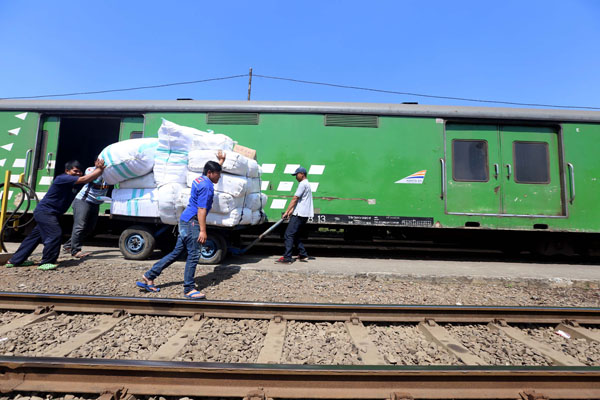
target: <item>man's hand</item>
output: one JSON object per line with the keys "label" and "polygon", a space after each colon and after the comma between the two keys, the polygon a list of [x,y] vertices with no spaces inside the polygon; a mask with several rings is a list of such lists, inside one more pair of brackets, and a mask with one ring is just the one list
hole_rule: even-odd
{"label": "man's hand", "polygon": [[105,163],[103,159],[96,159],[95,162],[95,167],[103,170],[106,166],[105,167]]}
{"label": "man's hand", "polygon": [[282,214],[282,219],[287,219],[289,218],[289,214],[287,211]]}
{"label": "man's hand", "polygon": [[198,242],[201,244],[205,244],[205,243],[207,239],[207,233],[205,231],[201,231],[198,238]]}
{"label": "man's hand", "polygon": [[226,154],[221,150],[220,149],[217,153],[217,155],[218,163],[222,166],[226,158]]}

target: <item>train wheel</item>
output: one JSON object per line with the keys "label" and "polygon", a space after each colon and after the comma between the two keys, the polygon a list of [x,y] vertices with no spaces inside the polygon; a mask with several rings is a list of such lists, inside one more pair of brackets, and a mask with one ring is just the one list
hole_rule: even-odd
{"label": "train wheel", "polygon": [[147,259],[153,252],[156,242],[155,238],[149,228],[141,225],[135,225],[123,231],[119,239],[119,248],[125,259],[140,260]]}
{"label": "train wheel", "polygon": [[225,240],[221,235],[217,233],[212,232],[208,234],[208,238],[205,244],[201,246],[200,253],[199,264],[218,264],[223,261],[226,255],[227,251],[227,245]]}

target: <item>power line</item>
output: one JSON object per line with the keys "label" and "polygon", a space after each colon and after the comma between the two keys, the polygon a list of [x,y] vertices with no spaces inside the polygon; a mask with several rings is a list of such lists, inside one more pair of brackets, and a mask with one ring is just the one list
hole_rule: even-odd
{"label": "power line", "polygon": [[529,103],[510,102],[506,101],[466,98],[446,96],[442,96],[396,91],[353,86],[329,83],[310,81],[296,79],[262,75],[258,74],[253,74],[254,77],[258,77],[268,79],[290,81],[292,82],[333,87],[376,92],[382,93],[403,95],[441,99],[446,99],[464,101],[501,104],[527,106],[562,108],[587,109],[596,110],[600,110],[600,107],[576,106]]}
{"label": "power line", "polygon": [[[507,101],[444,96],[424,94],[363,87],[305,80],[256,74],[252,76],[266,79],[286,81],[305,84],[316,85],[373,92],[409,96],[450,100],[509,105],[558,108],[577,109],[600,110],[600,107],[580,106],[564,105],[514,102]],[[131,91],[167,87],[171,86],[186,85],[232,79],[244,77],[249,77],[248,73],[244,74],[222,77],[191,81],[171,83],[137,87],[105,90],[43,95],[0,98],[0,100],[30,99],[54,97],[65,97],[79,95],[100,94],[105,93]]]}
{"label": "power line", "polygon": [[191,81],[162,84],[156,85],[127,88],[103,90],[60,94],[30,96],[12,97],[0,98],[0,100],[29,99],[53,97],[64,97],[78,95],[96,94],[116,92],[130,91],[146,89],[167,87],[171,86],[195,84],[200,83],[223,80],[238,78],[248,76],[248,74],[241,74],[243,75],[238,75],[223,77]]}

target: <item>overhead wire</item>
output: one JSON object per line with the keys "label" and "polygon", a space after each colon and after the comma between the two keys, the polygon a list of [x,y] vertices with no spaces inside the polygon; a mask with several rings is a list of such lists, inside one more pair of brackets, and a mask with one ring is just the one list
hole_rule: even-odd
{"label": "overhead wire", "polygon": [[[252,77],[274,80],[287,81],[296,83],[325,86],[339,88],[366,91],[398,95],[429,98],[472,102],[494,104],[500,104],[518,106],[577,109],[596,110],[600,110],[600,107],[566,105],[535,103],[527,103],[508,101],[446,96],[409,92],[373,88],[357,86],[305,80],[252,73]],[[249,77],[250,73],[221,77],[190,81],[161,84],[126,88],[67,93],[29,96],[5,97],[0,99],[1,100],[32,99],[55,97],[64,97],[80,95],[100,94],[118,92],[141,90],[183,85],[187,85],[233,79],[245,77]]]}

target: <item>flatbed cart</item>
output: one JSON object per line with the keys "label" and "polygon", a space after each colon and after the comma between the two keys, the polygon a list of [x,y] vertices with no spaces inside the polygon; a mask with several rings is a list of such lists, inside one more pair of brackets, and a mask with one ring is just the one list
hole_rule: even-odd
{"label": "flatbed cart", "polygon": [[[123,230],[119,238],[119,248],[125,259],[140,260],[146,260],[157,247],[167,254],[174,248],[176,236],[176,226],[163,224],[159,218],[125,216],[112,214],[110,218],[124,222],[131,222],[130,226]],[[266,235],[281,224],[283,220],[279,220],[271,226],[249,245],[242,249],[231,246],[232,242],[231,237],[240,234],[238,233],[251,227],[246,225],[240,225],[229,228],[223,227],[207,226],[208,237],[206,243],[201,247],[199,264],[219,264],[224,260],[229,250],[231,254],[239,255],[243,254]],[[250,226],[254,228],[260,225]]]}

